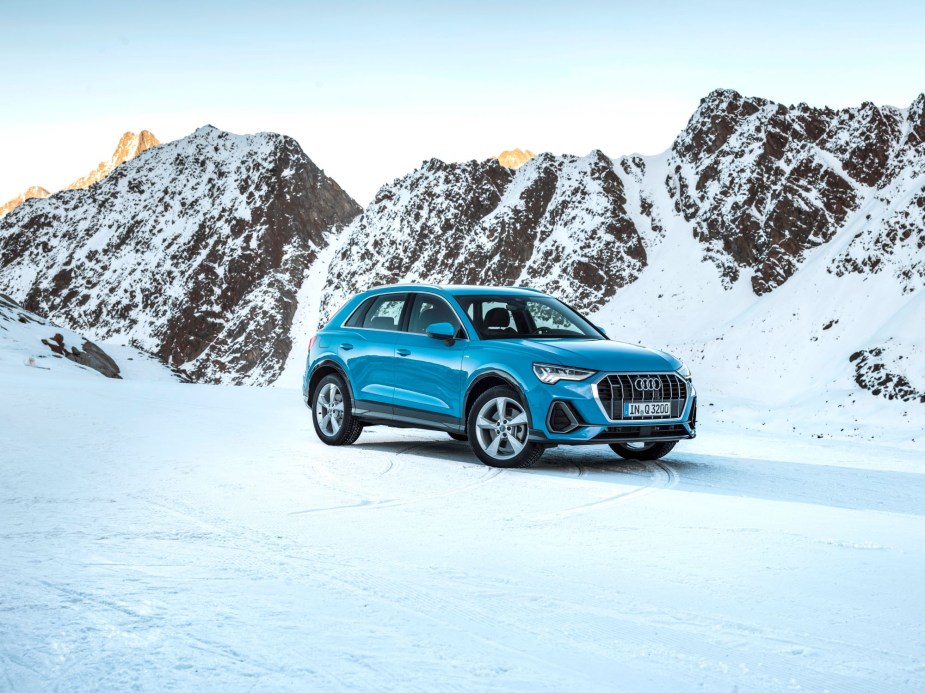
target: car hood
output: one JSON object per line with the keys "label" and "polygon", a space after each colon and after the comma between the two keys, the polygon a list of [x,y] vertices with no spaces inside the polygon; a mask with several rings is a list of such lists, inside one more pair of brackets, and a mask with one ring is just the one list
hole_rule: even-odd
{"label": "car hood", "polygon": [[526,353],[535,361],[602,371],[644,371],[661,372],[674,371],[681,367],[681,361],[667,353],[644,347],[610,340],[584,339],[511,339],[500,342],[514,347],[519,351]]}

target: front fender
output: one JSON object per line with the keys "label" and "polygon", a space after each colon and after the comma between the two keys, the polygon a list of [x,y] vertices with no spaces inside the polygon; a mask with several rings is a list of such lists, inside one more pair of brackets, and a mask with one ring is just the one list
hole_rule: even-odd
{"label": "front fender", "polygon": [[473,391],[477,390],[479,383],[489,379],[498,379],[502,380],[519,393],[524,404],[529,421],[532,430],[535,426],[534,419],[531,408],[528,384],[521,373],[514,369],[507,368],[497,363],[482,365],[468,374],[465,394],[462,400],[464,408],[462,414],[463,424],[467,421],[469,409],[475,398],[472,397]]}

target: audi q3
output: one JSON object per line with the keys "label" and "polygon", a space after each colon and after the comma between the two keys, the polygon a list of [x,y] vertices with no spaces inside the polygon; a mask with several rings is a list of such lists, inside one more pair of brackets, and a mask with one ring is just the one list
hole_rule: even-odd
{"label": "audi q3", "polygon": [[318,437],[329,446],[355,443],[365,426],[382,425],[431,429],[445,432],[455,440],[467,441],[480,461],[495,467],[526,467],[535,463],[547,448],[563,445],[605,444],[626,460],[656,460],[669,453],[678,441],[696,436],[697,399],[689,368],[669,353],[609,339],[603,330],[558,299],[530,288],[428,285],[414,284],[381,287],[357,295],[348,301],[311,340],[302,390]]}

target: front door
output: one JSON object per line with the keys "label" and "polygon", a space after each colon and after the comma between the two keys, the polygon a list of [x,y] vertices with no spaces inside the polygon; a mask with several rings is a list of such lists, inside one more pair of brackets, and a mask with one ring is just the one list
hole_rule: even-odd
{"label": "front door", "polygon": [[[397,334],[395,344],[395,379],[394,398],[395,414],[402,417],[451,427],[462,422],[462,391],[464,380],[462,369],[463,358],[469,343],[459,319],[446,300],[434,294],[418,293],[413,295],[406,331]],[[429,337],[424,333],[427,326],[442,322],[449,322],[457,328],[457,338],[451,346],[439,339]]]}

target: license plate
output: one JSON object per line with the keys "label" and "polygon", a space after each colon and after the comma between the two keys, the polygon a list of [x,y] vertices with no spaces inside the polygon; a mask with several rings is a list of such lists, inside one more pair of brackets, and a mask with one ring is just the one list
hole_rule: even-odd
{"label": "license plate", "polygon": [[665,418],[670,418],[671,414],[671,402],[644,402],[642,403],[624,403],[624,418],[645,417],[651,417],[655,416]]}

